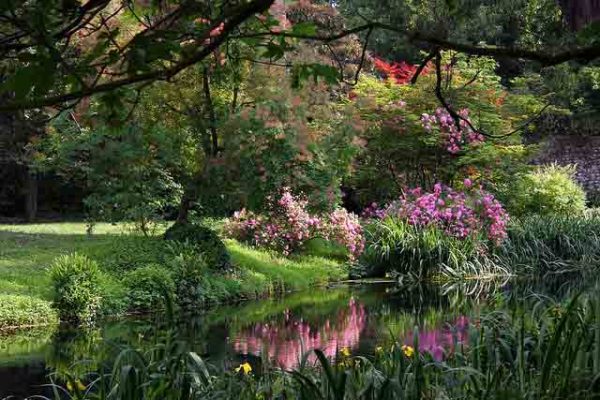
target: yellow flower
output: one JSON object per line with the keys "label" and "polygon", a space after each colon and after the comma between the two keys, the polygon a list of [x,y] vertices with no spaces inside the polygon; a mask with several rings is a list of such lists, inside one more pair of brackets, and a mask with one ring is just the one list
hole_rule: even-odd
{"label": "yellow flower", "polygon": [[377,346],[375,349],[375,353],[378,354],[383,354],[384,350],[382,346]]}
{"label": "yellow flower", "polygon": [[251,366],[248,362],[243,362],[245,363],[240,364],[235,370],[236,373],[243,372],[244,374],[248,374],[252,371],[252,367]]}
{"label": "yellow flower", "polygon": [[407,345],[403,345],[401,348],[403,352],[406,357],[411,357],[414,355],[415,351],[413,347]]}
{"label": "yellow flower", "polygon": [[345,357],[350,357],[351,353],[349,348],[345,347],[340,350],[340,354]]}

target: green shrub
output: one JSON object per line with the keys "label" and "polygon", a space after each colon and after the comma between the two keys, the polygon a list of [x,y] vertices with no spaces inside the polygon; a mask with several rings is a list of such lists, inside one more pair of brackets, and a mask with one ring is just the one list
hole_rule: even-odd
{"label": "green shrub", "polygon": [[509,211],[515,215],[528,215],[532,214],[549,215],[558,214],[565,215],[580,214],[584,212],[586,204],[585,190],[574,180],[575,166],[559,166],[554,164],[539,167],[520,177],[514,186],[513,193],[509,202]]}
{"label": "green shrub", "polygon": [[600,216],[596,213],[586,213],[582,215],[534,215],[511,221],[508,231],[508,237],[496,254],[503,264],[521,272],[529,273],[563,272],[578,269],[596,268],[600,263]]}
{"label": "green shrub", "polygon": [[173,279],[175,283],[175,300],[178,306],[184,309],[190,309],[204,302],[206,297],[202,284],[203,278],[210,270],[209,266],[202,255],[197,253],[195,246],[181,241],[179,246],[173,250],[173,257],[169,264],[170,269],[173,275]]}
{"label": "green shrub", "polygon": [[230,255],[223,242],[215,232],[209,228],[199,225],[187,223],[176,223],[165,232],[164,239],[182,242],[187,242],[193,245],[203,257],[207,265],[216,270],[227,270],[231,268],[231,262]]}
{"label": "green shrub", "polygon": [[0,328],[37,325],[45,325],[57,322],[57,315],[50,302],[32,297],[20,295],[10,295],[2,294],[0,297]]}
{"label": "green shrub", "polygon": [[474,238],[460,239],[449,236],[438,228],[433,226],[423,227],[414,226],[395,218],[389,217],[369,225],[365,231],[367,246],[359,261],[358,269],[354,273],[365,276],[408,275],[418,279],[425,279],[439,274],[452,277],[459,276],[475,276],[499,272],[498,267],[487,255],[487,248],[484,242]]}
{"label": "green shrub", "polygon": [[100,271],[96,262],[83,255],[75,253],[58,257],[53,263],[50,270],[50,274],[54,287],[55,292],[54,297],[54,306],[57,310],[61,321],[76,323],[88,323],[94,320],[100,307],[101,294],[100,285]]}
{"label": "green shrub", "polygon": [[99,261],[104,269],[108,271],[123,272],[133,270],[154,263],[162,264],[166,261],[167,251],[168,247],[164,241],[159,238],[153,237],[142,237],[130,235],[123,235],[111,241],[110,246],[103,247],[101,250],[90,253],[90,257]]}
{"label": "green shrub", "polygon": [[125,314],[128,310],[129,304],[127,293],[128,289],[124,283],[121,275],[108,273],[103,271],[100,275],[99,292],[102,298],[99,313],[104,316],[117,316]]}
{"label": "green shrub", "polygon": [[170,272],[163,267],[156,265],[149,265],[127,273],[124,278],[124,283],[127,288],[127,294],[129,310],[142,311],[150,311],[163,308],[165,300],[165,290],[172,295],[175,290],[175,284]]}

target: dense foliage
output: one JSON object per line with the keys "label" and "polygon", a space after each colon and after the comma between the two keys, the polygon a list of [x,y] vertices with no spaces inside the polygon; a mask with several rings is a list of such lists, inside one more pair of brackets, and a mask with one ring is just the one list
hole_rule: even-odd
{"label": "dense foliage", "polygon": [[459,184],[466,177],[484,184],[500,196],[505,192],[514,175],[527,169],[526,164],[532,151],[521,144],[520,135],[511,132],[523,121],[523,117],[539,111],[542,106],[541,98],[535,98],[524,92],[506,90],[494,73],[495,61],[487,58],[469,59],[456,56],[444,59],[447,70],[445,81],[445,95],[461,120],[457,121],[432,95],[437,81],[432,74],[421,75],[415,84],[364,76],[351,94],[352,101],[367,127],[360,137],[364,146],[354,161],[354,173],[346,179],[347,185],[354,188],[360,205],[365,206],[373,201],[381,203],[391,201],[401,193],[404,187],[422,187],[429,191],[437,181],[453,186]]}
{"label": "dense foliage", "polygon": [[575,166],[568,166],[548,165],[536,169],[519,178],[514,184],[512,195],[508,203],[511,211],[518,215],[538,214],[545,215],[573,215],[582,214],[586,207],[586,195],[583,189],[575,180]]}
{"label": "dense foliage", "polygon": [[57,310],[61,320],[76,323],[91,323],[96,317],[100,307],[101,298],[100,287],[100,271],[97,263],[84,255],[73,253],[73,254],[62,256],[56,259],[51,267],[50,272],[55,291],[54,306]]}

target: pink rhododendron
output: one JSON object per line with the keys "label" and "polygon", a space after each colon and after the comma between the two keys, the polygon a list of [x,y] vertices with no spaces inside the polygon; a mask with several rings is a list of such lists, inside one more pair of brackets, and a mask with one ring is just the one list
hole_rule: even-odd
{"label": "pink rhododendron", "polygon": [[306,242],[314,238],[319,237],[339,243],[347,248],[351,259],[358,257],[364,249],[364,243],[362,227],[357,216],[342,209],[337,209],[327,215],[321,216],[312,215],[307,209],[308,204],[306,200],[293,195],[288,188],[284,188],[279,199],[275,200],[271,199],[266,215],[257,215],[246,210],[237,211],[228,221],[225,226],[225,230],[228,235],[239,240],[249,242],[256,246],[270,248],[279,251],[287,255],[302,248]]}
{"label": "pink rhododendron", "polygon": [[361,218],[366,219],[381,219],[385,217],[385,210],[384,208],[380,208],[377,203],[373,202],[363,210],[361,214]]}
{"label": "pink rhododendron", "polygon": [[[444,145],[447,151],[453,154],[458,153],[465,144],[475,145],[484,142],[484,137],[480,133],[473,131],[467,122],[463,120],[459,121],[460,128],[458,128],[454,120],[445,108],[438,108],[433,116],[424,112],[421,117],[421,121],[422,125],[426,131],[430,132],[434,130],[438,131],[442,136],[444,140]],[[469,109],[463,109],[457,112],[464,120],[469,118]]]}
{"label": "pink rhododendron", "polygon": [[[436,226],[444,230],[447,234],[457,238],[465,238],[482,234],[488,239],[499,245],[506,236],[506,229],[509,217],[500,203],[495,199],[493,195],[479,188],[473,188],[464,192],[456,191],[451,188],[438,183],[434,187],[433,192],[424,192],[421,187],[409,190],[399,199],[391,203],[385,210],[385,216],[393,216],[408,221],[411,225],[424,226]],[[469,185],[465,180],[465,185],[468,189]]]}

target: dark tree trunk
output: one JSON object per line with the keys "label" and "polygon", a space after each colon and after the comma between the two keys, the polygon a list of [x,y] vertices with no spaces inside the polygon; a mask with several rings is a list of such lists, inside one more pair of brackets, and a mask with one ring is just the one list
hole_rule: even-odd
{"label": "dark tree trunk", "polygon": [[28,171],[26,174],[25,191],[25,218],[27,222],[31,222],[35,220],[37,215],[38,205],[38,182],[36,174]]}
{"label": "dark tree trunk", "polygon": [[216,156],[219,150],[218,143],[217,118],[212,98],[210,87],[210,72],[207,66],[206,68],[205,66],[203,76],[203,85],[206,108],[206,113],[208,118],[209,124],[209,128],[211,139],[211,155]]}
{"label": "dark tree trunk", "polygon": [[558,0],[560,6],[563,12],[565,19],[571,30],[577,31],[584,27],[590,23],[600,20],[600,0]]}
{"label": "dark tree trunk", "polygon": [[190,191],[186,190],[183,195],[179,206],[178,215],[175,223],[184,223],[188,222],[189,216],[189,212],[191,209],[192,202],[193,200]]}

